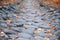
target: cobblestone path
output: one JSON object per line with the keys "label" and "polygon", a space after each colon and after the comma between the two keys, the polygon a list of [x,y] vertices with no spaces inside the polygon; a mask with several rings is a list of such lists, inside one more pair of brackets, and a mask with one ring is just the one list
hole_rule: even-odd
{"label": "cobblestone path", "polygon": [[35,0],[23,0],[20,4],[19,6],[19,3],[11,4],[8,6],[2,6],[2,8],[0,8],[0,40],[60,40],[59,37],[60,39],[60,20],[59,22],[60,18],[60,13],[59,13],[53,10],[56,10],[54,9],[41,4],[39,4],[39,2]]}

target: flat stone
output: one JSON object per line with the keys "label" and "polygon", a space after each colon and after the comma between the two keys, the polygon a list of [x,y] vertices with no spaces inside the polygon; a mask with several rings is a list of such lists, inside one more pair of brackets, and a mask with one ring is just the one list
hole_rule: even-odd
{"label": "flat stone", "polygon": [[19,33],[18,36],[24,38],[30,39],[32,36],[32,35],[25,33]]}
{"label": "flat stone", "polygon": [[15,32],[11,30],[3,29],[5,30],[3,30],[5,34],[14,34]]}
{"label": "flat stone", "polygon": [[16,39],[19,40],[29,40],[31,39],[20,38]]}

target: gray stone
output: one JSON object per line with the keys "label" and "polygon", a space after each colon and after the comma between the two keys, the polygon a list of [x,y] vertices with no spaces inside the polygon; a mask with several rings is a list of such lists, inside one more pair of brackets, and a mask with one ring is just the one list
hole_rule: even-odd
{"label": "gray stone", "polygon": [[32,35],[25,33],[19,33],[18,36],[24,38],[30,39],[32,36]]}
{"label": "gray stone", "polygon": [[16,39],[19,40],[29,40],[31,39],[20,38]]}
{"label": "gray stone", "polygon": [[9,30],[5,29],[3,30],[5,34],[13,34],[16,33],[12,30]]}

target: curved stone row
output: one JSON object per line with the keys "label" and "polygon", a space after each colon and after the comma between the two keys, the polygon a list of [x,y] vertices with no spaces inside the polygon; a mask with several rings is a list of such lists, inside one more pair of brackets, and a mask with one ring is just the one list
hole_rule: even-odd
{"label": "curved stone row", "polygon": [[1,29],[0,34],[1,37],[0,38],[2,40],[6,39],[7,40],[58,40],[60,35],[60,29],[59,25],[60,15],[59,17],[60,13],[56,13],[55,11],[50,11],[55,9],[48,7],[50,9],[45,8],[48,6],[42,5],[45,7],[43,7],[39,4],[37,0],[23,0],[19,6],[17,4],[15,5],[16,4],[11,4],[8,6],[3,6],[1,11],[0,9],[0,15],[1,13],[0,18],[0,31]]}

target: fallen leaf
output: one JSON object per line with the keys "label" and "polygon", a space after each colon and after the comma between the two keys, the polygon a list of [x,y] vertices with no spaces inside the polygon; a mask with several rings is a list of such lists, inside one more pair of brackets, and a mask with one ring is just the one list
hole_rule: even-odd
{"label": "fallen leaf", "polygon": [[38,33],[43,29],[39,28],[35,30],[34,33]]}
{"label": "fallen leaf", "polygon": [[56,36],[55,35],[51,33],[49,35],[52,37]]}
{"label": "fallen leaf", "polygon": [[51,26],[51,23],[49,22],[48,21],[47,26]]}
{"label": "fallen leaf", "polygon": [[60,3],[60,0],[51,0],[56,3]]}
{"label": "fallen leaf", "polygon": [[56,31],[57,30],[55,26],[52,26],[52,29]]}
{"label": "fallen leaf", "polygon": [[5,22],[7,22],[7,24],[11,23],[12,21],[13,20],[9,19]]}
{"label": "fallen leaf", "polygon": [[46,33],[50,33],[50,30],[49,29],[44,32]]}
{"label": "fallen leaf", "polygon": [[45,37],[45,40],[51,40],[47,37]]}

